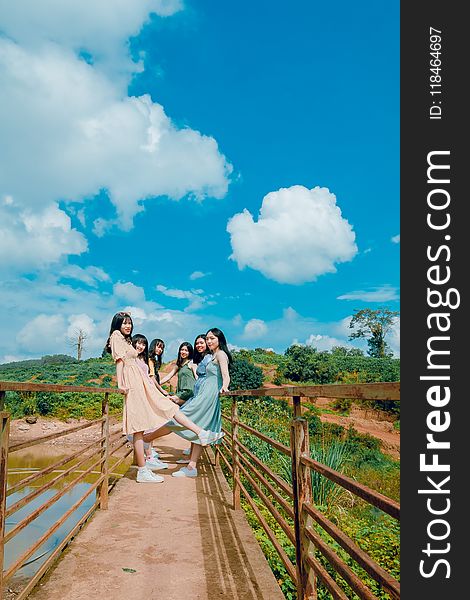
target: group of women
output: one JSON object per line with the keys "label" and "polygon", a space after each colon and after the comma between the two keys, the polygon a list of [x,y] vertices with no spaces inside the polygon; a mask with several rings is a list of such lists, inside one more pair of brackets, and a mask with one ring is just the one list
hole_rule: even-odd
{"label": "group of women", "polygon": [[[167,468],[167,464],[160,461],[151,444],[153,440],[172,432],[191,442],[191,446],[177,462],[186,466],[173,473],[173,477],[197,477],[197,463],[203,447],[217,442],[222,436],[219,394],[227,392],[230,381],[229,369],[232,359],[224,334],[219,328],[213,328],[197,336],[193,346],[187,341],[180,345],[176,363],[169,373],[160,379],[159,372],[165,345],[162,339],[154,339],[149,346],[147,338],[141,334],[132,335],[133,325],[131,315],[126,312],[118,312],[113,317],[106,346],[115,361],[118,387],[125,392],[123,412],[123,431],[133,443],[137,467],[137,482],[161,482],[165,479],[152,471]],[[175,394],[169,394],[162,386],[177,374],[178,385]]]}

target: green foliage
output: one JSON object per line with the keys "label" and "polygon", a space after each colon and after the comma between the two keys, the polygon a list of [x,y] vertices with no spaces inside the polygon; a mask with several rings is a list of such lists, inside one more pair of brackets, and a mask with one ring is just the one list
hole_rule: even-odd
{"label": "green foliage", "polygon": [[336,398],[333,402],[333,409],[343,414],[349,414],[353,401],[349,398]]}
{"label": "green foliage", "polygon": [[[335,483],[314,470],[311,470],[312,492],[315,505],[325,509],[330,512],[351,505],[351,494]],[[343,472],[345,463],[350,459],[350,449],[348,445],[341,440],[337,439],[328,444],[311,444],[310,449],[311,458],[320,463],[338,472]],[[289,457],[282,456],[283,473],[283,477],[292,484],[292,478],[291,461]]]}
{"label": "green foliage", "polygon": [[289,347],[285,353],[285,363],[280,371],[286,378],[295,383],[304,383],[309,382],[317,384],[324,384],[334,381],[334,373],[332,370],[328,352],[320,352],[314,347],[295,344]]}
{"label": "green foliage", "polygon": [[[62,355],[45,356],[41,359],[0,365],[0,380],[11,381],[73,385],[78,385],[90,387],[114,387],[115,367],[111,357],[103,359],[92,358],[80,362],[70,356]],[[19,418],[31,414],[38,414],[44,416],[51,416],[64,419],[70,417],[95,419],[101,415],[102,394],[67,392],[63,393],[43,392],[32,393],[24,392],[6,392],[6,407],[11,413],[13,418]],[[122,397],[118,394],[110,394],[110,412],[116,414],[122,410]]]}
{"label": "green foliage", "polygon": [[230,389],[235,390],[256,389],[262,386],[263,382],[263,372],[261,368],[255,365],[247,359],[239,356],[239,353],[234,353],[233,359],[234,359],[230,369]]}
{"label": "green foliage", "polygon": [[400,377],[400,361],[389,357],[383,358],[372,358],[364,356],[357,352],[350,352],[346,349],[335,348],[330,352],[325,351],[319,352],[311,346],[293,345],[285,351],[285,361],[278,375],[294,383],[328,384],[338,382],[347,383],[349,378],[358,382],[365,383],[380,381],[398,381]]}
{"label": "green foliage", "polygon": [[283,361],[283,357],[273,351],[260,348],[253,349],[255,350],[242,349],[234,353],[234,356],[245,359],[250,362],[266,365],[280,365]]}
{"label": "green foliage", "polygon": [[28,416],[29,415],[35,415],[38,410],[36,392],[31,392],[25,391],[23,392],[18,392],[18,395],[21,400],[24,415]]}

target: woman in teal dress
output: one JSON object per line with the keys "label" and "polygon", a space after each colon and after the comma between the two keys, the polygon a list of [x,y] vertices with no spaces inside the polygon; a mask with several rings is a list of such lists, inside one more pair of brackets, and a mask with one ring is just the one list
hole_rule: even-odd
{"label": "woman in teal dress", "polygon": [[[219,394],[227,392],[230,382],[229,368],[232,358],[223,332],[216,327],[208,331],[206,335],[206,342],[211,354],[206,367],[206,372],[196,394],[187,404],[182,406],[181,411],[190,419],[205,429],[205,424],[211,424],[211,430],[223,436],[221,429],[221,415]],[[172,419],[167,424],[156,431],[146,432],[144,436],[144,441],[150,441],[167,433],[172,432],[192,442],[191,453],[188,465],[173,473],[173,477],[197,477],[197,462],[200,456],[202,449],[197,437],[190,430],[186,429]]]}
{"label": "woman in teal dress", "polygon": [[[196,379],[193,391],[193,395],[186,402],[190,402],[194,396],[196,396],[206,374],[206,369],[208,362],[213,358],[207,346],[205,333],[198,334],[194,341],[194,351],[193,358],[190,364]],[[175,461],[180,464],[185,464],[189,463],[189,456],[191,453],[191,448],[189,447],[183,451],[184,458]]]}

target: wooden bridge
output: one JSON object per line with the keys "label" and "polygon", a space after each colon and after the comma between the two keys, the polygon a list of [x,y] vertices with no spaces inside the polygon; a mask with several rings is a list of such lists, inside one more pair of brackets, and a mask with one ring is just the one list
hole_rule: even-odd
{"label": "wooden bridge", "polygon": [[[164,484],[135,485],[135,469],[129,468],[122,479],[112,475],[132,452],[119,428],[110,426],[109,411],[109,393],[119,393],[117,389],[0,382],[1,453],[0,460],[0,574],[4,598],[8,598],[9,583],[45,542],[87,498],[94,498],[91,505],[34,574],[12,598],[42,600],[79,600],[99,595],[121,598],[210,600],[218,598],[281,600],[284,596],[241,509],[241,498],[245,499],[281,560],[300,600],[316,598],[318,585],[324,585],[332,598],[346,600],[354,595],[366,600],[375,600],[379,597],[400,598],[400,583],[361,548],[359,540],[352,540],[313,504],[311,474],[317,473],[395,519],[399,519],[399,504],[311,458],[307,421],[302,418],[302,400],[320,397],[399,401],[399,383],[386,383],[351,385],[294,386],[230,392],[233,399],[231,414],[224,414],[225,437],[214,453],[206,449],[197,479],[171,478],[171,470],[159,472],[165,476]],[[9,414],[2,409],[5,391],[91,392],[102,395],[102,417],[92,422],[39,438],[24,444],[9,445]],[[92,427],[99,429],[95,441],[79,451],[8,486],[8,455],[25,447],[42,443],[78,430]],[[239,396],[268,396],[292,398],[293,409],[289,445],[282,444],[242,422],[237,415]],[[96,473],[94,482],[78,500],[46,531],[4,569],[4,546],[90,473]],[[254,436],[286,457],[291,466],[290,481],[284,479],[265,464],[242,442],[247,435]],[[20,519],[10,531],[5,529],[6,518],[24,508],[46,490],[56,489],[59,480],[63,485],[54,495]],[[159,440],[163,459],[171,463],[181,456],[182,439],[173,434]],[[34,482],[41,484],[12,504],[7,502],[7,497]],[[359,575],[360,571],[376,582],[374,592]],[[294,551],[290,553],[284,544],[286,538]],[[360,570],[352,568],[351,561],[359,565]],[[59,467],[63,467],[59,475],[53,476]],[[231,483],[230,490],[223,469]]]}

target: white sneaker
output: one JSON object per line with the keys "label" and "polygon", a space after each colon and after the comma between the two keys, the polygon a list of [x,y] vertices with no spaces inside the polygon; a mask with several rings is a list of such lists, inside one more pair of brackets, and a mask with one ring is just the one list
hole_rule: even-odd
{"label": "white sneaker", "polygon": [[139,483],[159,483],[164,481],[164,478],[162,476],[154,474],[150,469],[146,468],[144,469],[138,470],[136,480]]}
{"label": "white sneaker", "polygon": [[151,451],[151,455],[153,459],[159,459],[159,454],[152,446]]}
{"label": "white sneaker", "polygon": [[212,444],[222,438],[225,434],[224,432],[216,432],[204,430],[202,430],[198,436],[202,446],[206,446]]}
{"label": "white sneaker", "polygon": [[187,477],[188,478],[193,478],[197,477],[197,468],[189,469],[186,467],[184,467],[178,471],[172,473],[173,478],[174,477],[181,478]]}
{"label": "white sneaker", "polygon": [[188,458],[181,458],[176,461],[176,464],[188,464],[190,461],[190,459]]}
{"label": "white sneaker", "polygon": [[191,448],[186,448],[188,449],[183,450],[182,454],[186,456],[189,456],[191,452]]}
{"label": "white sneaker", "polygon": [[151,459],[147,459],[146,462],[146,467],[147,467],[152,470],[161,470],[166,469],[168,468],[168,464],[153,458]]}

